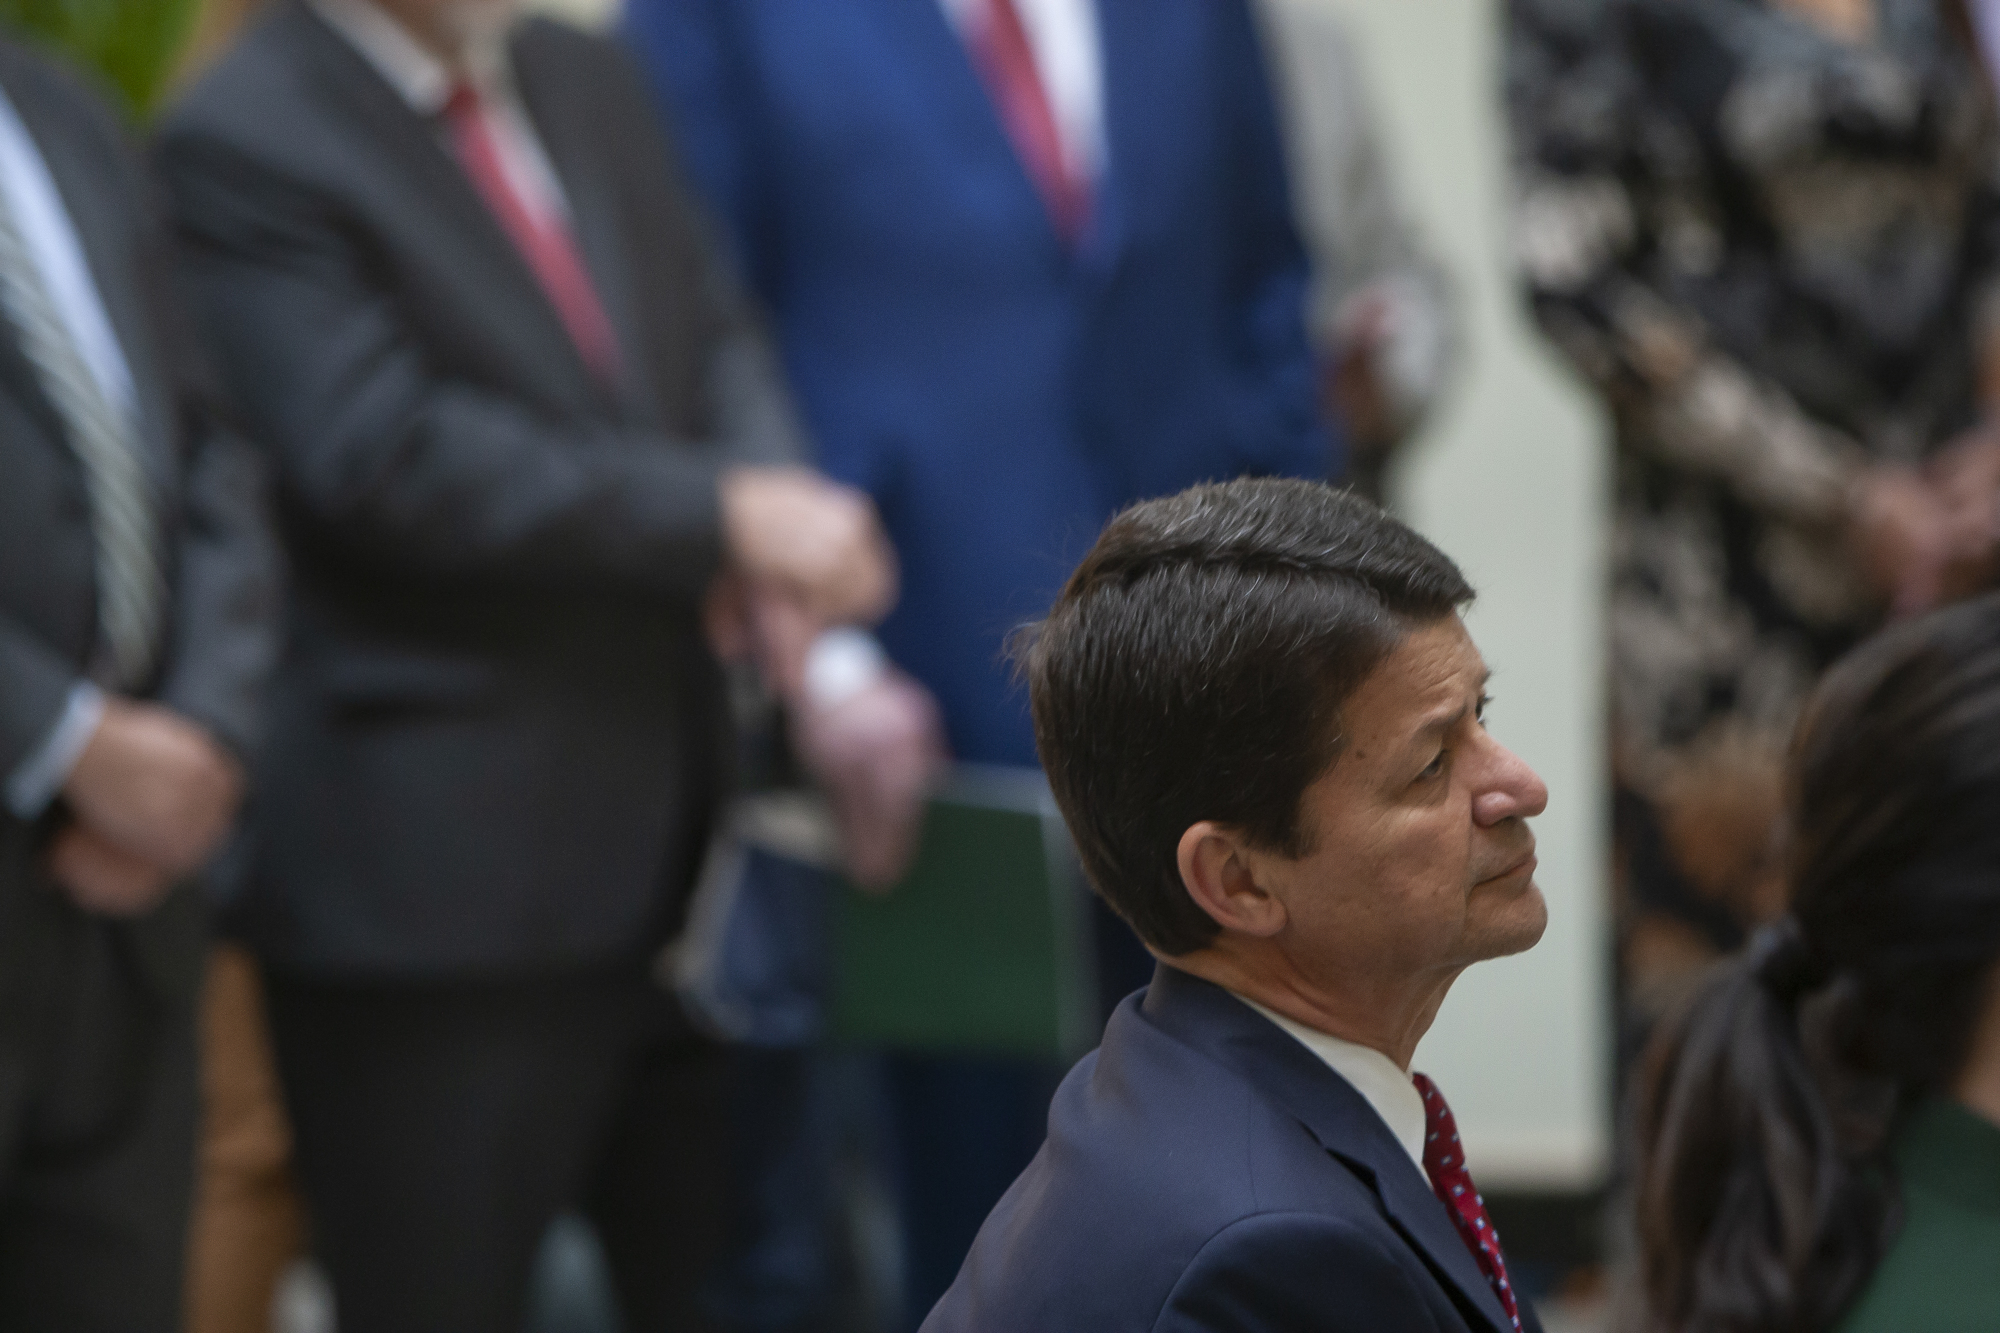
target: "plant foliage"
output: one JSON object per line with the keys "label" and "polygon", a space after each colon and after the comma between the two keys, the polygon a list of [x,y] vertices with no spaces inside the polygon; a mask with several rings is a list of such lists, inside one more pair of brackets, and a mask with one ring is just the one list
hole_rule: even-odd
{"label": "plant foliage", "polygon": [[0,0],[0,24],[54,49],[107,82],[123,98],[125,111],[136,121],[148,114],[163,90],[198,9],[197,0]]}

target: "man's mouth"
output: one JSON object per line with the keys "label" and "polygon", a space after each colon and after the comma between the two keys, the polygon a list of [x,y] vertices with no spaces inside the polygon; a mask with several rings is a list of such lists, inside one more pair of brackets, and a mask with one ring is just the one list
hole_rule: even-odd
{"label": "man's mouth", "polygon": [[1531,875],[1538,865],[1538,860],[1533,845],[1503,869],[1479,881],[1479,884],[1491,883],[1521,875]]}

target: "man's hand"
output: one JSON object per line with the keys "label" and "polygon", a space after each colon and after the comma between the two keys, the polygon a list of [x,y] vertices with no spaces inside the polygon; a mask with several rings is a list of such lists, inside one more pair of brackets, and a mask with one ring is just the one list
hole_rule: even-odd
{"label": "man's hand", "polygon": [[1925,468],[1944,508],[1948,561],[1942,580],[1943,599],[1948,601],[1972,595],[1990,585],[2000,561],[2000,432],[1988,425],[1967,432],[1938,454]]}
{"label": "man's hand", "polygon": [[887,614],[897,595],[894,559],[868,498],[803,468],[737,468],[723,474],[720,485],[724,542],[730,561],[753,589],[767,589],[794,600],[821,624],[873,624]]}
{"label": "man's hand", "polygon": [[97,839],[127,858],[148,864],[167,880],[195,872],[217,849],[235,816],[244,785],[240,766],[197,725],[157,705],[112,698],[62,791],[78,822]]}
{"label": "man's hand", "polygon": [[1365,292],[1343,311],[1335,352],[1323,363],[1321,375],[1322,406],[1341,422],[1350,448],[1359,456],[1374,457],[1385,453],[1397,442],[1394,414],[1379,366],[1389,334],[1388,299],[1379,292]]}
{"label": "man's hand", "polygon": [[807,655],[818,637],[831,628],[797,601],[766,588],[752,590],[741,576],[726,570],[712,584],[703,607],[705,636],[717,659],[731,663],[752,662],[758,667],[767,686],[782,700],[794,704],[804,687]]}
{"label": "man's hand", "polygon": [[153,910],[164,900],[176,879],[152,863],[130,855],[85,827],[72,824],[56,835],[47,854],[46,871],[83,911],[111,918],[137,917]]}
{"label": "man's hand", "polygon": [[1857,484],[1852,504],[1851,533],[1861,564],[1879,590],[1889,598],[1893,615],[1910,615],[1929,609],[1940,600],[1953,556],[1947,509],[1936,487],[1914,470],[1884,466],[1870,469]]}
{"label": "man's hand", "polygon": [[902,877],[914,855],[926,798],[946,762],[937,706],[922,686],[900,671],[887,669],[873,682],[827,708],[806,703],[795,713],[799,751],[808,768],[825,788],[839,826],[849,875],[858,886],[885,890]]}

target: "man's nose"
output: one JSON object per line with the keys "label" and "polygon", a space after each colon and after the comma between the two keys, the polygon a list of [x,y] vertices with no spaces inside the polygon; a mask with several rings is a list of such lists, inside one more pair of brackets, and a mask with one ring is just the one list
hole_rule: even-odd
{"label": "man's nose", "polygon": [[1476,823],[1483,827],[1489,827],[1511,818],[1529,818],[1540,814],[1546,809],[1548,798],[1547,786],[1523,760],[1496,742],[1491,760],[1492,767],[1473,800],[1473,814]]}

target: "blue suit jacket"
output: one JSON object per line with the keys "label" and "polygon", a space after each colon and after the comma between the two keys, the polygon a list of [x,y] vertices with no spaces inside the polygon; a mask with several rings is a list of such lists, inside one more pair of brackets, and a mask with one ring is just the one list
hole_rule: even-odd
{"label": "blue suit jacket", "polygon": [[[1098,1049],[1067,1077],[1051,1106],[1047,1144],[990,1216],[955,1283],[924,1324],[922,1333],[1261,1333],[1503,1333],[1509,1326],[1501,1306],[1423,1175],[1362,1096],[1301,1044],[1227,992],[1163,965],[1151,986],[1120,1004]],[[1540,1332],[1524,1305],[1523,1327]]]}
{"label": "blue suit jacket", "polygon": [[956,32],[933,0],[629,0],[625,33],[656,81],[691,172],[706,189],[770,312],[825,470],[872,493],[903,561],[903,600],[881,633],[891,653],[939,696],[955,753],[985,762],[1035,762],[1024,702],[1001,657],[1009,630],[1040,615],[1108,516],[1129,501],[1244,472],[1326,477],[1334,460],[1319,423],[1303,317],[1306,263],[1293,227],[1262,57],[1243,0],[1099,0],[1109,160],[1089,234],[1073,253],[1058,237]]}

